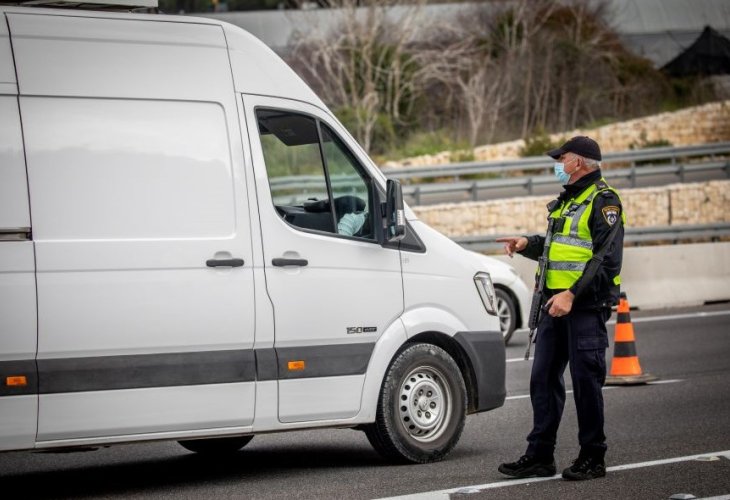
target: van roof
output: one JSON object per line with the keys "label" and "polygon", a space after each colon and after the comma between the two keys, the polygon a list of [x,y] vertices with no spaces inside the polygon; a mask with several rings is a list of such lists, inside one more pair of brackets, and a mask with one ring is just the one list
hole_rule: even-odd
{"label": "van roof", "polygon": [[[286,98],[312,103],[331,115],[327,107],[305,82],[291,68],[282,58],[255,36],[239,27],[220,20],[208,18],[150,13],[136,13],[131,11],[134,7],[128,6],[126,11],[120,11],[119,1],[134,4],[150,1],[156,4],[156,0],[111,0],[117,4],[113,12],[100,5],[100,10],[79,9],[66,7],[52,8],[0,3],[0,14],[38,14],[69,17],[140,20],[157,22],[220,26],[224,31],[230,59],[236,92]],[[10,32],[12,37],[12,23],[10,23]]]}
{"label": "van roof", "polygon": [[83,0],[83,2],[76,0],[30,0],[0,1],[0,5],[28,6],[29,7],[61,7],[70,9],[91,10],[118,10],[127,11],[138,8],[149,9],[158,9],[158,0]]}

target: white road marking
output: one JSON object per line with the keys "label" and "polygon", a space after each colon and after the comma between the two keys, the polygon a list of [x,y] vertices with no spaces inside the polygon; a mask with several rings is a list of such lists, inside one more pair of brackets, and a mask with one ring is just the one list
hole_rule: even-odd
{"label": "white road marking", "polygon": [[[513,480],[507,479],[497,482],[478,485],[464,486],[449,489],[426,492],[401,496],[382,498],[378,500],[448,500],[451,494],[460,493],[476,493],[486,490],[540,482],[558,479],[563,479],[559,473],[554,476],[547,477],[519,479]],[[730,450],[729,450],[665,459],[629,464],[608,467],[606,472],[615,472],[655,466],[690,461],[699,460],[706,461],[710,457],[723,457],[730,460]]]}
{"label": "white road marking", "polygon": [[[726,311],[721,311],[703,312],[683,314],[673,315],[640,317],[631,319],[632,323],[644,322],[663,321],[682,319],[701,318],[730,315],[730,310]],[[615,324],[615,320],[611,320],[606,324]]]}
{"label": "white road marking", "polygon": [[665,380],[660,380],[652,381],[647,383],[648,385],[652,385],[669,384],[681,382],[684,380],[682,379],[669,379]]}
{"label": "white road marking", "polygon": [[[683,381],[683,379],[669,379],[667,380],[660,380],[649,382],[644,385],[654,385],[667,384],[678,383]],[[526,399],[530,397],[529,393],[524,395],[520,395],[508,396],[504,399],[509,400]],[[609,390],[619,388],[616,386],[605,386],[601,389],[605,390]],[[570,394],[574,392],[573,390],[566,390],[566,394]]]}
{"label": "white road marking", "polygon": [[529,393],[524,395],[507,396],[505,399],[505,400],[509,400],[526,399],[530,397]]}
{"label": "white road marking", "polygon": [[[700,312],[674,315],[654,316],[635,318],[631,319],[631,323],[635,323],[661,321],[696,318],[705,318],[710,317],[730,315],[730,310],[724,311]],[[524,361],[524,356],[517,358],[509,358],[505,360],[508,363]],[[530,331],[525,329],[515,330],[515,333],[527,333]],[[612,320],[606,323],[608,325],[615,325],[616,321]],[[534,356],[528,359],[533,360]]]}
{"label": "white road marking", "polygon": [[[521,395],[509,396],[504,399],[508,400],[512,400],[529,398],[531,396],[528,394],[524,395]],[[604,386],[603,388],[604,392],[606,390],[616,389],[618,387],[614,386]],[[575,392],[572,390],[566,390],[566,395]]]}

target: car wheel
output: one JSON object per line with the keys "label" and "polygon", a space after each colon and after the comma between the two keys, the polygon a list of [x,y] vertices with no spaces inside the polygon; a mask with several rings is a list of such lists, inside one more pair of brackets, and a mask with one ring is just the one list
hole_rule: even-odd
{"label": "car wheel", "polygon": [[509,342],[516,328],[517,315],[516,314],[516,308],[513,300],[509,293],[500,288],[495,288],[496,300],[496,307],[500,325],[500,329],[504,340],[505,346]]}
{"label": "car wheel", "polygon": [[430,344],[413,344],[399,354],[388,369],[380,392],[375,423],[364,427],[369,441],[382,456],[396,462],[427,463],[441,460],[456,446],[465,425],[467,398],[464,380],[457,364],[445,350]]}
{"label": "car wheel", "polygon": [[217,454],[224,454],[235,453],[249,443],[253,438],[252,434],[247,436],[243,436],[186,440],[178,441],[178,443],[186,449],[195,453],[212,455]]}

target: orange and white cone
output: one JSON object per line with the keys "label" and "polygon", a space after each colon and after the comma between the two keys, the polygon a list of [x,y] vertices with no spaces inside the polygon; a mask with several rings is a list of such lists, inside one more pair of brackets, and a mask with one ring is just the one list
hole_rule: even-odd
{"label": "orange and white cone", "polygon": [[615,328],[614,351],[610,373],[606,380],[605,385],[633,385],[646,383],[659,379],[656,376],[642,372],[636,349],[633,326],[631,322],[629,305],[625,293],[621,293],[617,313],[617,320]]}

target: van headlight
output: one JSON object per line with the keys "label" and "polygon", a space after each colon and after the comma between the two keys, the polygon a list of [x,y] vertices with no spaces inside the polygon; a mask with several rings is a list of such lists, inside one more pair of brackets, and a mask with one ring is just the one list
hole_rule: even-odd
{"label": "van headlight", "polygon": [[496,310],[496,300],[494,287],[489,273],[485,272],[478,272],[474,277],[474,281],[483,304],[487,312],[492,315],[497,315]]}

